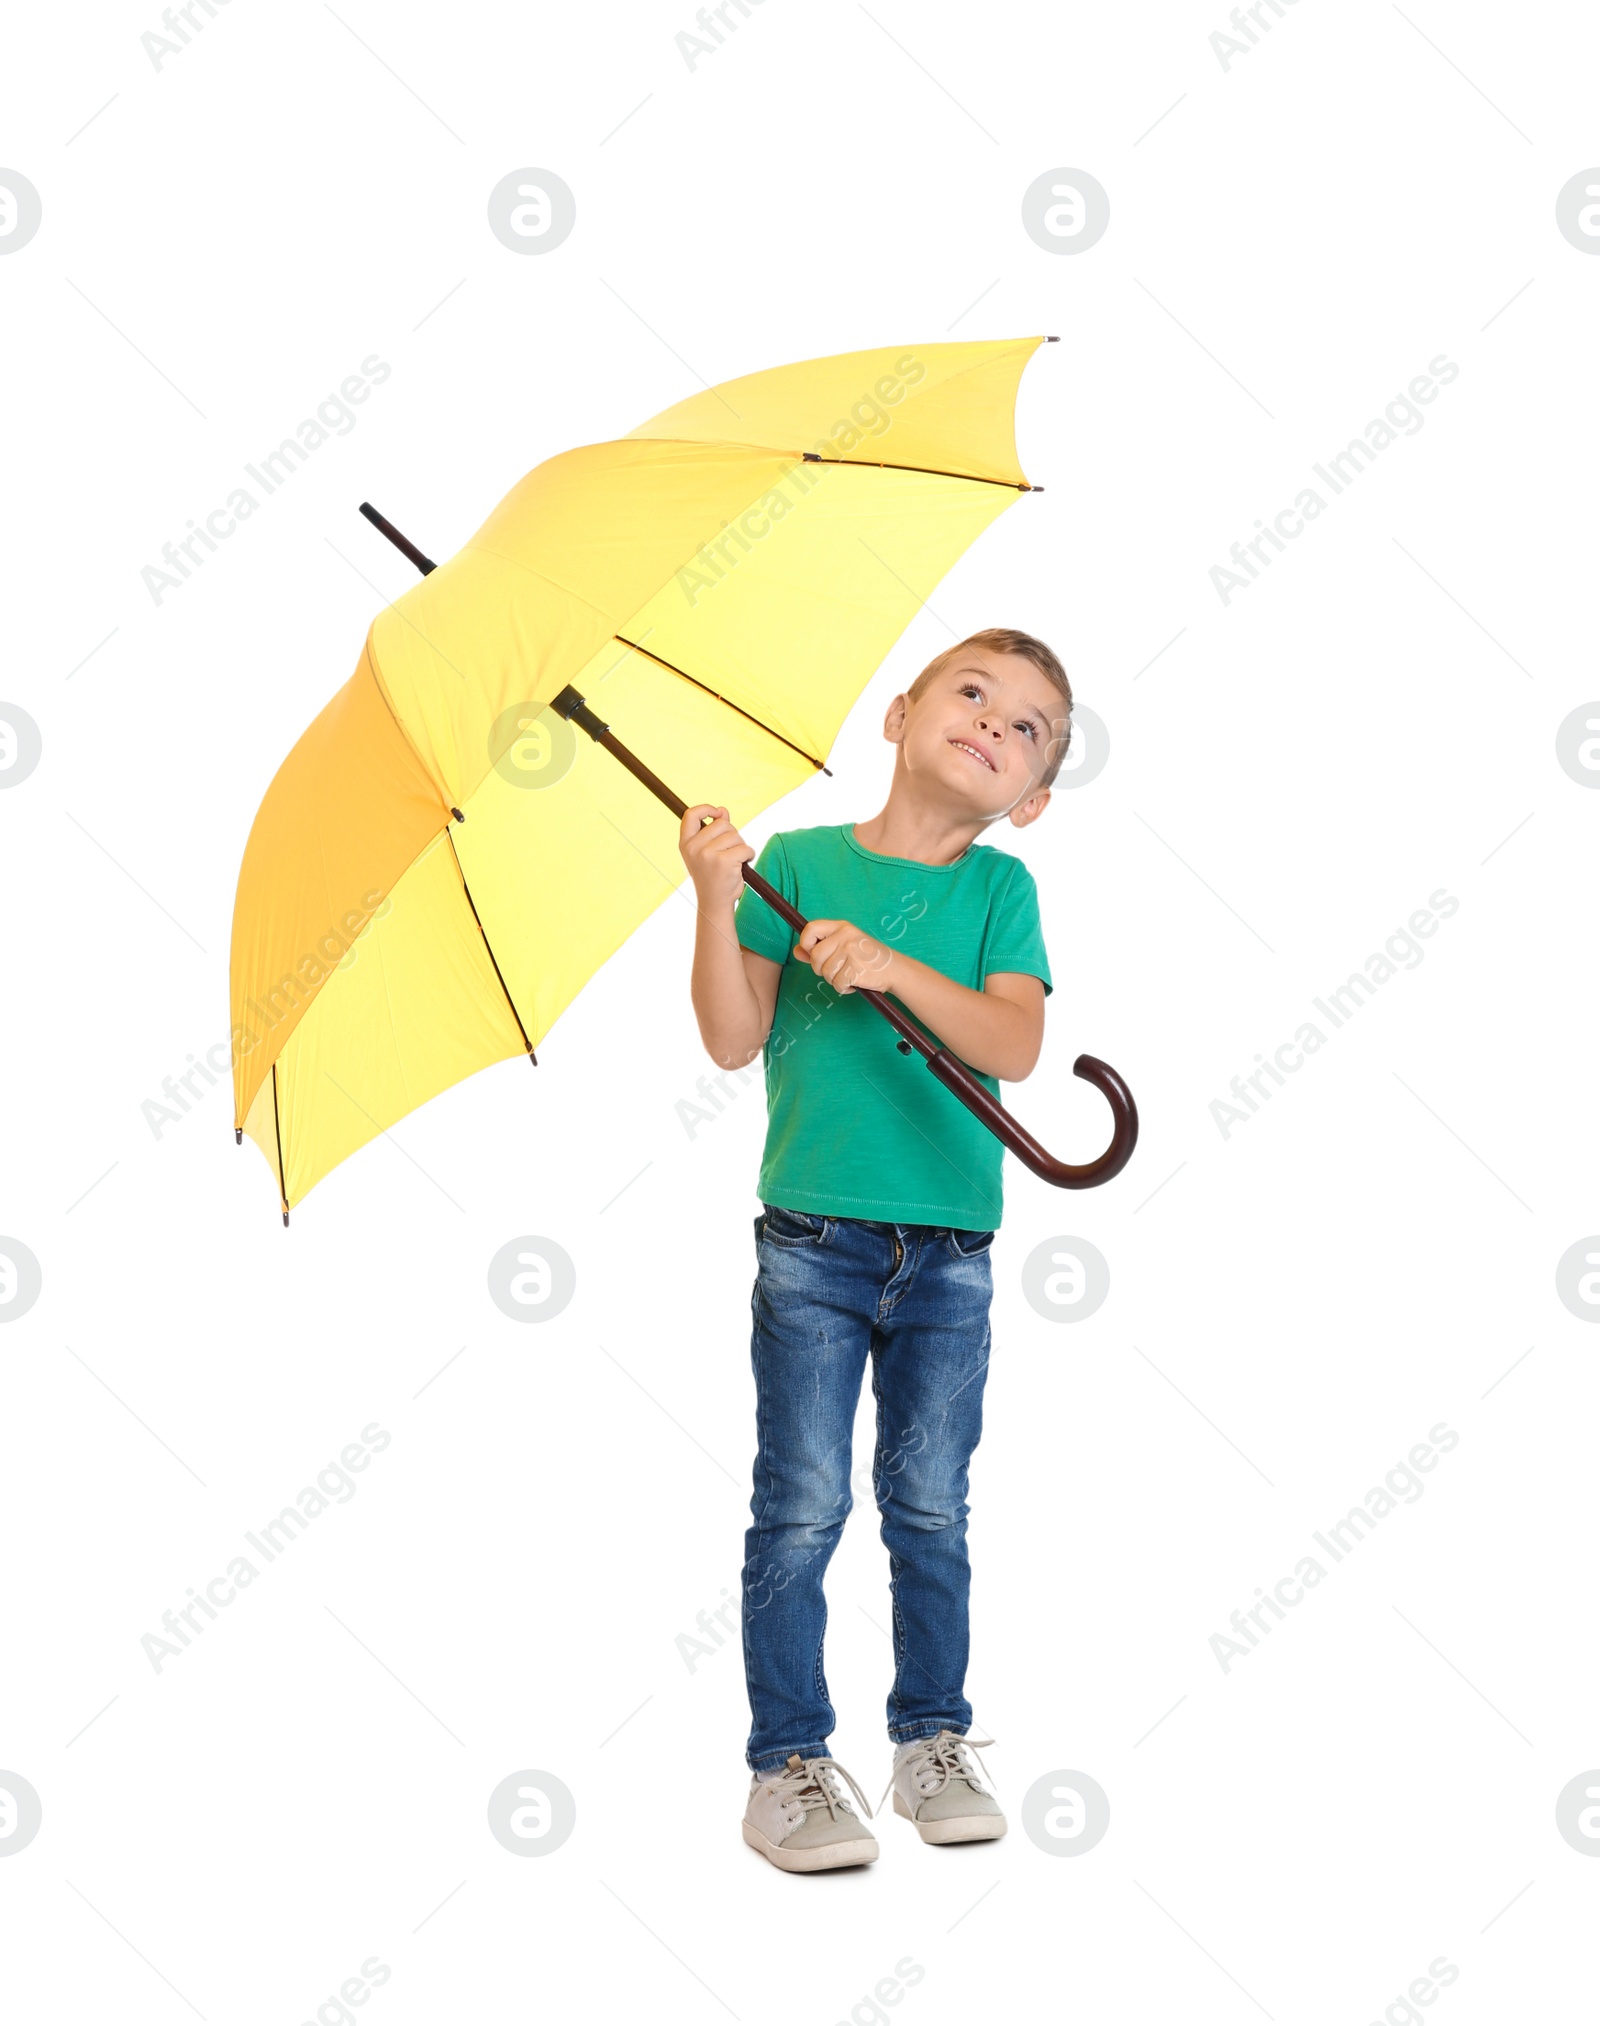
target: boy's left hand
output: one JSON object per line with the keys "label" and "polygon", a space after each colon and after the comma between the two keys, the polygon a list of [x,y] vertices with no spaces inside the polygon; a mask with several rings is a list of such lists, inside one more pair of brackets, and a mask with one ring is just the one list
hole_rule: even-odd
{"label": "boy's left hand", "polygon": [[894,951],[846,920],[818,919],[808,922],[794,946],[795,957],[811,965],[817,975],[844,996],[859,986],[881,991],[893,989]]}

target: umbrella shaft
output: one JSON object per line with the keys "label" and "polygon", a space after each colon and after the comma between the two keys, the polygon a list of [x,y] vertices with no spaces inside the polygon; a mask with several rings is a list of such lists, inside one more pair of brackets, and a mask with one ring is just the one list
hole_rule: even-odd
{"label": "umbrella shaft", "polygon": [[[615,735],[569,684],[552,700],[551,708],[580,727],[624,765],[645,786],[681,820],[689,807]],[[905,1043],[929,1060],[937,1049],[898,1007],[892,1004],[883,993],[860,986],[856,991],[889,1021]],[[745,883],[795,930],[803,930],[807,920],[762,876],[745,863],[741,870]]]}

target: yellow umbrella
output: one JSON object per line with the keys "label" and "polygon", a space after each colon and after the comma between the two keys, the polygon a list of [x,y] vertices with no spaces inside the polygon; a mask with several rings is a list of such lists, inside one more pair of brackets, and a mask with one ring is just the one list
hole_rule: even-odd
{"label": "yellow umbrella", "polygon": [[[675,405],[618,439],[557,454],[526,475],[457,554],[437,567],[370,512],[427,574],[374,620],[355,673],[301,737],[268,788],[247,841],[236,898],[230,968],[236,1130],[261,1146],[278,1180],[284,1217],[340,1161],[416,1107],[483,1066],[535,1050],[584,983],[667,896],[641,779],[671,808],[715,801],[740,827],[819,769],[857,696],[925,598],[971,541],[1030,486],[1017,464],[1013,420],[1017,381],[1041,338],[862,350],[735,378]],[[1077,1171],[1052,1162],[960,1064],[924,1039],[880,994],[866,994],[1031,1167],[1073,1187],[1108,1178],[1133,1151],[1134,1107],[1116,1074],[1085,1056],[1074,1066],[1112,1098],[1118,1137],[1102,1161]]]}

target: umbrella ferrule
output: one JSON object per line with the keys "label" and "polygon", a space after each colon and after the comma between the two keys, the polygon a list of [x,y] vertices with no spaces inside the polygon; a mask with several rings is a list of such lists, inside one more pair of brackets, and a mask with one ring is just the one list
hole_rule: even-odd
{"label": "umbrella ferrule", "polygon": [[593,738],[598,740],[610,727],[590,709],[581,695],[569,683],[551,701],[550,707],[565,719],[576,723]]}

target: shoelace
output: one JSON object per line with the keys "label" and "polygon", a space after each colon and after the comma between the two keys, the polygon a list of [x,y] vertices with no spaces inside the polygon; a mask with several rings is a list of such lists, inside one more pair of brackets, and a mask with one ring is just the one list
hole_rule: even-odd
{"label": "shoelace", "polygon": [[836,1775],[843,1776],[869,1817],[874,1814],[864,1794],[848,1771],[833,1758],[818,1757],[793,1767],[786,1767],[766,1777],[763,1784],[770,1784],[789,1802],[799,1802],[806,1816],[826,1805],[831,1818],[837,1819],[841,1809],[848,1815],[853,1813],[846,1798],[837,1786]]}
{"label": "shoelace", "polygon": [[[980,1792],[985,1791],[979,1784],[975,1770],[966,1760],[965,1753],[969,1747],[994,1745],[997,1741],[991,1738],[974,1739],[946,1729],[919,1743],[901,1764],[910,1770],[912,1782],[924,1800],[939,1793],[953,1777],[966,1779]],[[879,1804],[880,1808],[894,1784],[896,1772],[892,1773]]]}

